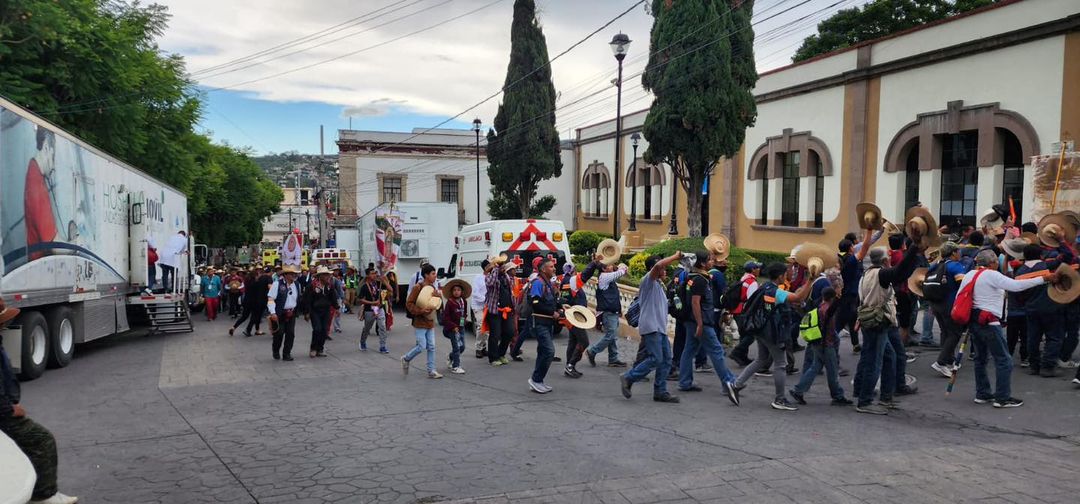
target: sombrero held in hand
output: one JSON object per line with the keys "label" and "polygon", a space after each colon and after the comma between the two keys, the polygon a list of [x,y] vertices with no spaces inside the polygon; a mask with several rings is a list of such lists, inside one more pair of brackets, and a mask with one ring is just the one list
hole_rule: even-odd
{"label": "sombrero held in hand", "polygon": [[721,233],[712,233],[704,239],[703,242],[704,248],[716,256],[717,260],[725,260],[730,254],[730,239],[725,235]]}
{"label": "sombrero held in hand", "polygon": [[927,208],[920,206],[914,206],[909,208],[905,215],[905,232],[914,242],[919,243],[921,247],[925,248],[937,244],[938,240],[938,226],[936,220]]}
{"label": "sombrero held in hand", "polygon": [[612,239],[608,238],[600,242],[597,247],[597,252],[601,257],[600,262],[606,265],[613,265],[617,263],[621,257],[623,250],[622,244]]}
{"label": "sombrero held in hand", "polygon": [[883,228],[885,222],[882,216],[882,212],[878,206],[869,202],[861,202],[856,205],[856,215],[861,229],[879,230]]}
{"label": "sombrero held in hand", "polygon": [[587,308],[582,306],[571,306],[564,311],[564,317],[570,325],[574,327],[587,330],[595,327],[597,319],[595,314]]}
{"label": "sombrero held in hand", "polygon": [[807,242],[797,246],[793,252],[797,263],[807,268],[812,276],[816,276],[819,273],[829,268],[837,266],[839,261],[834,249],[818,243]]}

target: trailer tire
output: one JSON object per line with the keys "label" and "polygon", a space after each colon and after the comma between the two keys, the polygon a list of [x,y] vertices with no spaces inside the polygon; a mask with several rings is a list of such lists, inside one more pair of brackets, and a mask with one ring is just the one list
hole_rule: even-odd
{"label": "trailer tire", "polygon": [[60,368],[65,367],[71,362],[74,352],[74,346],[76,338],[73,312],[68,306],[59,306],[50,311],[48,319],[49,332],[48,367],[53,368]]}
{"label": "trailer tire", "polygon": [[22,328],[22,347],[20,377],[24,380],[32,380],[41,376],[46,369],[48,350],[49,330],[45,317],[36,311],[26,311],[19,317],[19,324]]}

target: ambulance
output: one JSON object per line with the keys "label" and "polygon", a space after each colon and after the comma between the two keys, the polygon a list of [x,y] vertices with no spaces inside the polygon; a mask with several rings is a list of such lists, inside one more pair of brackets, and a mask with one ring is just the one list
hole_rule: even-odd
{"label": "ambulance", "polygon": [[510,260],[522,266],[518,269],[518,276],[524,278],[532,274],[532,262],[534,258],[552,256],[556,261],[556,270],[559,275],[566,261],[571,260],[567,233],[564,225],[561,221],[528,219],[526,220],[501,220],[484,222],[463,227],[455,239],[455,247],[456,251],[451,260],[451,270],[443,273],[442,277],[447,278],[457,277],[470,281],[477,274],[482,272],[481,264],[484,259],[506,253]]}

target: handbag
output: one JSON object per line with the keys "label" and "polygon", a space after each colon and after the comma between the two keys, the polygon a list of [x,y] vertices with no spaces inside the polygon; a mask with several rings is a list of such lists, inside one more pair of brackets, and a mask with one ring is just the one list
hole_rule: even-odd
{"label": "handbag", "polygon": [[887,325],[889,322],[883,303],[882,305],[861,305],[857,310],[857,318],[862,328],[875,329]]}
{"label": "handbag", "polygon": [[962,289],[957,295],[951,311],[950,316],[955,323],[962,326],[966,325],[970,322],[970,318],[973,307],[974,293],[974,287],[979,277],[987,269],[979,269],[975,274],[971,282]]}

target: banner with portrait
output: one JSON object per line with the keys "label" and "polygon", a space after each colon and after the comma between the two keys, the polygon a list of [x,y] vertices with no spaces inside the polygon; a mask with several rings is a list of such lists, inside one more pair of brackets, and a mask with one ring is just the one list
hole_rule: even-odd
{"label": "banner with portrait", "polygon": [[[1060,153],[1037,156],[1032,157],[1034,201],[1030,215],[1032,221],[1037,222],[1046,215],[1055,211],[1069,210],[1080,211],[1080,152],[1072,151],[1067,151],[1064,156],[1060,176],[1058,172],[1059,162],[1062,158]],[[1055,184],[1057,187],[1056,206],[1054,202]]]}
{"label": "banner with portrait", "polygon": [[375,220],[375,237],[378,254],[378,268],[384,272],[395,270],[400,251],[403,225],[401,211],[391,206],[377,208]]}

